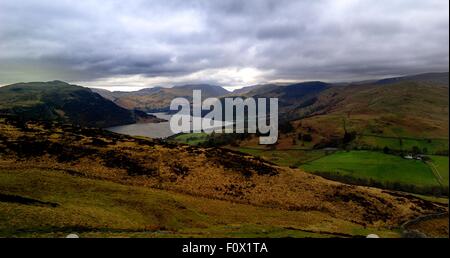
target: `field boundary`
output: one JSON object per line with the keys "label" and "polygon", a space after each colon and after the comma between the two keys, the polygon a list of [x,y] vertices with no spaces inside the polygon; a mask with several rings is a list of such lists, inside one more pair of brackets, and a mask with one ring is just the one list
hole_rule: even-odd
{"label": "field boundary", "polygon": [[437,181],[441,186],[442,187],[444,187],[443,179],[440,174],[433,162],[429,161],[428,162],[424,162],[431,168],[431,170]]}
{"label": "field boundary", "polygon": [[380,138],[393,139],[400,140],[398,139],[413,140],[421,141],[432,140],[438,140],[447,141],[450,139],[448,138],[417,138],[411,137],[393,136],[388,136],[372,134],[365,134],[361,133],[357,135],[360,136],[376,137]]}
{"label": "field boundary", "polygon": [[422,232],[417,230],[409,230],[408,227],[428,220],[447,217],[450,214],[447,212],[443,212],[441,213],[429,214],[420,216],[408,221],[404,222],[401,226],[402,232],[403,230],[402,235],[405,237],[429,237],[429,236]]}

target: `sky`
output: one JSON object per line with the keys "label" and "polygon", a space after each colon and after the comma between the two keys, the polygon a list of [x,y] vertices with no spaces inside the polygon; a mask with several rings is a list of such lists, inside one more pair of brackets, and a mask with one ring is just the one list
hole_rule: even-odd
{"label": "sky", "polygon": [[135,90],[147,87],[203,83],[215,84],[232,89],[261,83],[318,80],[333,82],[340,81],[353,81],[419,73],[449,71],[449,0],[271,0],[133,0],[123,1],[107,0],[60,1],[46,0],[0,0],[0,85],[19,82],[61,80],[85,86],[117,90]]}

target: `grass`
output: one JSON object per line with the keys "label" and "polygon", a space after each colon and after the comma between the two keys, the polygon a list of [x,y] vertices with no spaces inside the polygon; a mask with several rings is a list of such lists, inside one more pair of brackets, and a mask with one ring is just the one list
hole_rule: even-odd
{"label": "grass", "polygon": [[297,167],[302,164],[322,157],[326,155],[325,151],[319,150],[301,150],[297,149],[283,150],[273,150],[257,148],[245,147],[240,147],[236,148],[231,148],[231,149],[263,158],[280,166],[292,166]]}
{"label": "grass", "polygon": [[438,156],[432,155],[434,156],[429,156],[431,159],[431,166],[434,166],[442,179],[441,181],[447,186],[449,185],[449,158],[444,156]]}
{"label": "grass", "polygon": [[366,151],[352,151],[346,152],[342,151],[302,165],[301,168],[309,172],[329,172],[344,176],[348,176],[363,179],[374,180],[383,183],[393,182],[424,187],[438,186],[438,183],[431,170],[426,164],[421,161],[404,159],[398,156],[384,154],[382,153]]}
{"label": "grass", "polygon": [[372,233],[387,237],[399,237],[398,231],[386,229],[365,227],[325,215],[316,211],[291,211],[267,208],[197,197],[142,187],[124,185],[102,180],[88,179],[69,175],[61,171],[36,169],[20,170],[0,169],[0,194],[38,200],[42,202],[58,204],[56,208],[42,203],[34,204],[26,204],[15,201],[0,200],[0,237],[63,237],[70,233],[76,233],[83,237],[333,237],[337,232],[351,236],[362,236]]}
{"label": "grass", "polygon": [[196,145],[204,142],[208,140],[208,138],[209,134],[205,133],[189,133],[187,134],[180,134],[173,137],[172,139],[177,142],[182,143],[193,145]]}
{"label": "grass", "polygon": [[447,205],[449,204],[449,200],[448,197],[439,197],[424,195],[416,194],[412,194],[412,195],[428,201],[439,203]]}
{"label": "grass", "polygon": [[[421,161],[413,160],[406,160],[399,156],[385,154],[380,152],[368,151],[350,151],[348,152],[340,151],[336,153],[319,150],[300,150],[296,149],[282,150],[275,150],[247,147],[231,148],[231,149],[263,158],[280,166],[291,167],[298,167],[308,172],[317,174],[325,177],[329,179],[348,183],[373,186],[416,193],[439,195],[445,194],[449,184],[449,178],[448,157],[444,156],[430,155],[431,162],[425,163]],[[432,167],[436,168],[440,176],[439,180],[433,172]],[[442,182],[442,188],[440,182]]]}

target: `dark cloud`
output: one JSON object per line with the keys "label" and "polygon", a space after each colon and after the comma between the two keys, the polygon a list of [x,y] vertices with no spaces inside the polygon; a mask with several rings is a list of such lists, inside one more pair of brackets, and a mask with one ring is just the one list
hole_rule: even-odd
{"label": "dark cloud", "polygon": [[183,81],[220,83],[227,86],[251,84],[271,80],[346,80],[434,71],[447,71],[449,58],[449,2],[440,0],[423,1],[417,0],[374,1],[290,0],[226,0],[220,1],[200,0],[184,1],[180,0],[90,1],[31,1],[1,0],[0,8],[0,85],[19,81],[59,79],[103,86],[118,85],[151,85],[160,83],[177,84]]}

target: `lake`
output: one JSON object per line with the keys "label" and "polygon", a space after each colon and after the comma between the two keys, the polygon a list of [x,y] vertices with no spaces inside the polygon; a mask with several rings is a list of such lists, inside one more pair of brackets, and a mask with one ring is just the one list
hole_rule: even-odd
{"label": "lake", "polygon": [[[172,116],[166,113],[150,113],[150,115],[153,115],[159,118],[167,120],[167,122],[155,123],[139,123],[119,126],[111,127],[105,129],[113,132],[133,136],[142,136],[152,138],[166,138],[175,134],[170,130],[170,125],[169,121]],[[198,120],[203,118],[198,117],[194,117],[190,116],[191,120]],[[230,126],[234,123],[229,122],[225,122],[225,126]]]}

